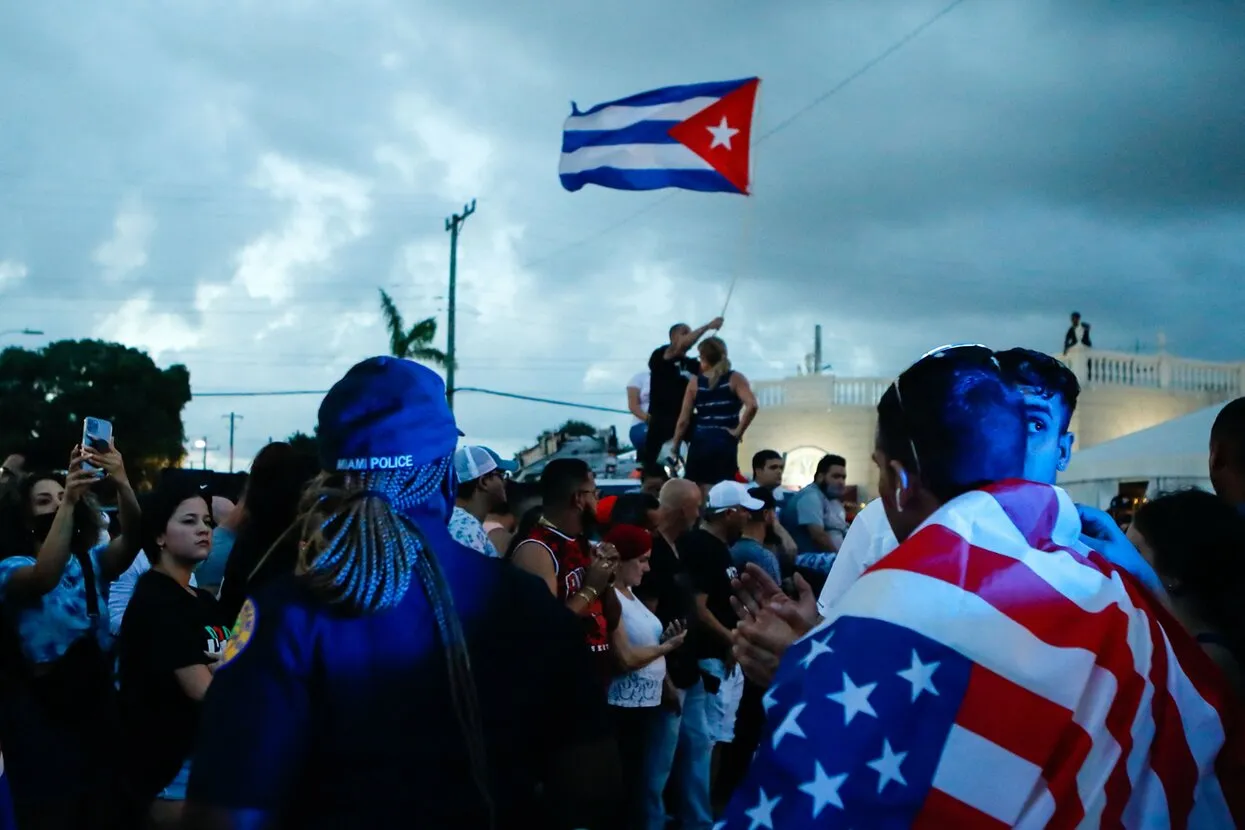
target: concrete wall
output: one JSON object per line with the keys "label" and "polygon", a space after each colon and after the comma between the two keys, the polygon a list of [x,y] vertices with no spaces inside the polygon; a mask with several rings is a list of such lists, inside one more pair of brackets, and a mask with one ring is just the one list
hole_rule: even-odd
{"label": "concrete wall", "polygon": [[848,483],[860,486],[863,497],[876,494],[877,472],[872,460],[875,425],[874,408],[863,406],[828,407],[818,411],[789,407],[762,408],[745,437],[740,453],[740,464],[746,474],[750,474],[751,455],[762,449],[771,449],[789,455],[785,484],[795,487],[806,485],[812,478],[812,467],[826,452],[841,455],[847,460]]}

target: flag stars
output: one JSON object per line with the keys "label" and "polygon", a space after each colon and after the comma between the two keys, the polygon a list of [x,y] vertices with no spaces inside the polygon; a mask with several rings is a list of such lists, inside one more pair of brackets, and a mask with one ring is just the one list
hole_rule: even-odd
{"label": "flag stars", "polygon": [[910,668],[896,672],[902,678],[911,684],[911,699],[914,703],[923,691],[936,695],[940,694],[932,682],[932,676],[940,664],[937,660],[927,664],[921,662],[915,648],[912,652]]}
{"label": "flag stars", "polygon": [[855,715],[862,713],[876,718],[877,714],[869,701],[869,696],[876,687],[878,683],[872,683],[861,686],[856,686],[845,671],[843,677],[844,687],[842,691],[826,695],[827,698],[840,704],[844,707],[845,726],[850,724]]}
{"label": "flag stars", "polygon": [[759,788],[759,800],[756,806],[744,811],[746,816],[750,819],[749,830],[759,830],[759,828],[766,828],[766,830],[773,830],[773,811],[781,800],[781,796],[776,796],[772,799],[768,799],[764,788]]}
{"label": "flag stars", "polygon": [[709,126],[705,128],[714,136],[709,149],[713,149],[720,146],[724,147],[728,150],[732,150],[731,139],[741,131],[729,126],[727,118],[724,115],[718,126]]}
{"label": "flag stars", "polygon": [[906,787],[907,783],[902,774],[900,767],[908,752],[894,752],[888,740],[884,740],[882,754],[879,758],[869,762],[868,766],[879,773],[878,793],[881,794],[885,786],[893,780]]}
{"label": "flag stars", "polygon": [[812,818],[816,819],[827,804],[843,809],[844,805],[839,794],[839,789],[849,776],[845,773],[832,776],[827,776],[820,762],[815,762],[814,776],[812,780],[801,785],[798,789],[813,798]]}
{"label": "flag stars", "polygon": [[771,686],[764,694],[762,700],[764,710],[767,714],[774,705],[778,702],[774,694],[776,687]]}
{"label": "flag stars", "polygon": [[801,738],[807,737],[802,728],[798,723],[798,718],[806,707],[806,703],[800,703],[793,706],[773,734],[772,739],[772,747],[775,751],[784,736],[791,735]]}
{"label": "flag stars", "polygon": [[810,650],[806,656],[801,660],[801,666],[807,670],[819,656],[833,653],[833,650],[823,641],[813,638],[810,642]]}

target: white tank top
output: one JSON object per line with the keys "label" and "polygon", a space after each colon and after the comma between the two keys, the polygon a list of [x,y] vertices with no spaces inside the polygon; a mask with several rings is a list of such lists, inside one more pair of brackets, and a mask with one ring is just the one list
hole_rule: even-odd
{"label": "white tank top", "polygon": [[[666,673],[665,657],[663,656],[642,668],[613,679],[608,692],[608,701],[610,705],[633,708],[658,706],[661,702],[663,681]],[[621,622],[629,641],[633,647],[654,646],[659,644],[663,628],[659,619],[638,599],[630,598],[615,588],[621,608]]]}

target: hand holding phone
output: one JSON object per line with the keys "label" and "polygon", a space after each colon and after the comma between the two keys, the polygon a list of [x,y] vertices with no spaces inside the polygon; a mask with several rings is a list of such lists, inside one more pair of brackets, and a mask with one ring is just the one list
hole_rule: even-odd
{"label": "hand holding phone", "polygon": [[102,466],[92,463],[94,456],[101,456],[109,452],[112,447],[112,440],[113,430],[111,422],[106,420],[87,416],[83,423],[83,433],[81,447],[84,459],[82,469],[95,474],[99,477],[103,477],[105,471]]}
{"label": "hand holding phone", "polygon": [[125,468],[123,458],[116,447],[112,432],[112,424],[98,419],[88,419],[88,425],[93,421],[93,425],[106,424],[98,431],[107,433],[106,439],[101,440],[97,434],[93,436],[94,440],[89,444],[85,442],[82,448],[83,466],[96,471],[97,478],[110,477],[119,485],[128,485],[128,475]]}

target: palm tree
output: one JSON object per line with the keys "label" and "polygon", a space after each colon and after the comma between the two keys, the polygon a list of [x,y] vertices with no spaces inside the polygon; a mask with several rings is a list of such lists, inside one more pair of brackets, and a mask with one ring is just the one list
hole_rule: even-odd
{"label": "palm tree", "polygon": [[396,357],[417,360],[447,369],[450,360],[445,353],[431,345],[436,336],[437,324],[435,317],[429,317],[417,322],[408,331],[401,314],[394,302],[384,289],[379,289],[381,306],[390,340],[390,353]]}

